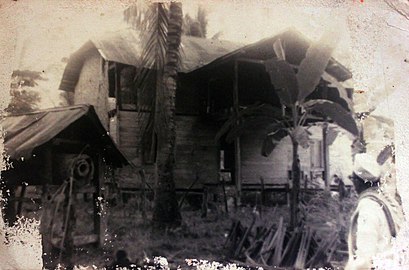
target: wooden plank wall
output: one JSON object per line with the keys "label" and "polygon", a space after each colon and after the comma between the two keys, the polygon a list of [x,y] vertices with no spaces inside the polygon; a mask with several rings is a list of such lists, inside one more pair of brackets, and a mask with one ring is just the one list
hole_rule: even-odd
{"label": "wooden plank wall", "polygon": [[256,183],[260,183],[260,177],[263,177],[265,184],[278,183],[287,183],[287,179],[288,161],[291,156],[291,153],[285,143],[280,144],[268,158],[261,155],[261,148],[265,135],[264,130],[252,130],[251,132],[247,132],[241,136],[241,158],[242,162],[241,166],[242,172],[242,182],[245,184]]}
{"label": "wooden plank wall", "polygon": [[[142,160],[142,151],[141,146],[142,132],[146,126],[149,115],[148,113],[133,111],[118,111],[117,118],[117,124],[119,125],[118,132],[118,144],[120,149],[133,164],[140,167]],[[121,187],[135,188],[140,187],[142,182],[137,171],[130,166],[126,166],[123,168],[116,170],[115,175],[116,180]],[[145,165],[148,174],[151,168]]]}
{"label": "wooden plank wall", "polygon": [[[218,148],[214,138],[218,129],[217,125],[201,120],[199,116],[176,115],[177,129],[175,179],[177,188],[188,188],[198,175],[199,179],[194,188],[199,188],[205,183],[217,183],[219,167]],[[291,153],[292,149],[289,137],[283,140],[269,157],[262,157],[261,152],[261,147],[265,134],[265,130],[251,130],[241,136],[241,157],[242,183],[247,184],[259,184],[262,176],[266,184],[286,184],[288,180],[288,172],[291,168],[292,157]],[[142,155],[141,150],[141,133],[147,121],[148,114],[128,111],[122,111],[118,114],[120,126],[119,130],[120,134],[119,144],[122,151],[137,164],[141,164]],[[138,174],[126,167],[116,176],[125,180],[127,186],[140,186]],[[304,149],[300,147],[299,152],[302,171],[308,175],[311,170],[311,149]],[[149,176],[153,167],[144,165],[145,171],[148,176],[148,181],[152,183],[153,178]]]}
{"label": "wooden plank wall", "polygon": [[218,181],[218,148],[214,138],[217,131],[217,126],[201,121],[198,116],[184,116],[178,115],[176,118],[177,128],[175,180],[177,184],[177,188],[187,188],[198,175],[199,179],[198,184],[194,187],[200,187],[205,183],[213,183]]}
{"label": "wooden plank wall", "polygon": [[77,104],[89,104],[93,105],[100,120],[107,131],[108,129],[108,90],[108,76],[107,71],[108,66],[96,50],[91,56],[86,59],[82,68],[75,90],[74,103]]}
{"label": "wooden plank wall", "polygon": [[[218,149],[214,138],[217,130],[217,126],[210,125],[201,121],[198,116],[186,116],[176,115],[177,134],[176,141],[175,179],[177,188],[188,188],[198,175],[199,179],[194,188],[200,188],[203,183],[213,183],[218,180]],[[145,126],[148,115],[139,113],[139,118],[137,112],[121,111],[119,114],[120,149],[135,163],[141,164],[141,132]],[[141,182],[136,171],[128,167],[119,170],[116,174],[116,178],[123,186],[130,187],[139,187]],[[153,179],[152,175],[153,169],[152,165],[143,165],[147,176],[147,181],[153,184]]]}
{"label": "wooden plank wall", "polygon": [[136,165],[140,165],[141,163],[142,154],[141,143],[143,132],[146,126],[149,117],[149,113],[132,111],[119,111],[118,115],[119,131],[119,139],[118,143],[120,148],[132,162]]}
{"label": "wooden plank wall", "polygon": [[[260,177],[263,177],[265,184],[285,184],[288,180],[288,171],[291,170],[292,158],[292,147],[289,137],[284,138],[281,142],[268,157],[261,156],[261,147],[266,134],[266,133],[263,129],[248,131],[241,136],[241,163],[242,182],[245,184],[251,184],[260,183]],[[301,170],[307,173],[310,171],[311,160],[310,155],[310,149],[304,149],[299,146],[299,153],[301,165]]]}

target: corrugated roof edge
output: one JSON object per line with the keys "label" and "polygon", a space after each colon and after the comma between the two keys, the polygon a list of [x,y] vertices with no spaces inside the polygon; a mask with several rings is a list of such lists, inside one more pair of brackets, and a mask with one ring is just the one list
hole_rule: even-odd
{"label": "corrugated roof edge", "polygon": [[6,115],[3,117],[9,117],[27,115],[38,114],[40,113],[57,111],[61,111],[69,109],[76,109],[83,108],[87,110],[90,108],[88,107],[93,107],[92,105],[88,104],[79,104],[77,105],[65,106],[48,108],[44,109],[40,109],[35,111],[25,113],[11,114]]}
{"label": "corrugated roof edge", "polygon": [[[3,119],[6,118],[18,117],[26,115],[32,115],[51,112],[55,112],[71,110],[82,110],[83,112],[82,116],[75,120],[74,122],[84,116],[88,117],[97,130],[98,133],[102,135],[102,140],[106,140],[106,143],[115,146],[111,148],[114,152],[120,159],[117,165],[130,165],[134,167],[136,166],[126,158],[125,154],[121,151],[117,145],[109,135],[105,128],[103,126],[99,119],[93,106],[89,104],[79,104],[77,105],[49,108],[35,111],[26,113],[5,115],[4,114]],[[68,127],[71,123],[66,126]],[[0,124],[1,127],[1,121]]]}

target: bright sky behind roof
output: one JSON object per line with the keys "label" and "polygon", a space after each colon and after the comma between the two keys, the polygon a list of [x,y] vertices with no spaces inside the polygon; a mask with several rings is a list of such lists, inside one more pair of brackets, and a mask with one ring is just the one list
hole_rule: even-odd
{"label": "bright sky behind roof", "polygon": [[[127,26],[122,19],[122,11],[126,5],[114,5],[105,3],[97,6],[91,6],[82,4],[76,5],[68,5],[61,2],[55,2],[34,0],[25,3],[26,12],[31,15],[22,24],[19,33],[19,49],[27,49],[17,56],[17,66],[33,68],[48,64],[49,59],[39,60],[47,54],[51,57],[58,55],[67,56],[92,36],[101,34],[107,31],[113,31]],[[347,62],[349,40],[346,25],[346,12],[340,9],[308,8],[299,8],[291,6],[264,5],[260,6],[246,2],[234,4],[230,1],[220,1],[202,6],[208,11],[208,38],[219,32],[223,32],[220,38],[246,44],[258,41],[263,38],[270,37],[290,27],[294,27],[312,40],[317,40],[328,26],[336,27],[343,37],[337,52],[343,52],[342,59],[343,63]],[[198,8],[198,1],[189,1],[183,3],[184,13],[194,17]]]}

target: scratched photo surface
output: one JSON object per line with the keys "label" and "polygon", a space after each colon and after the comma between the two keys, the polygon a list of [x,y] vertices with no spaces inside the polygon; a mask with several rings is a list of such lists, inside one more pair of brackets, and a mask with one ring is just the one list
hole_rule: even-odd
{"label": "scratched photo surface", "polygon": [[409,229],[404,216],[407,209],[409,174],[407,136],[409,53],[409,4],[406,0],[268,1],[200,1],[162,2],[116,0],[102,1],[0,0],[0,38],[1,148],[0,269],[303,269],[312,268],[339,269],[406,269],[409,261],[406,254]]}

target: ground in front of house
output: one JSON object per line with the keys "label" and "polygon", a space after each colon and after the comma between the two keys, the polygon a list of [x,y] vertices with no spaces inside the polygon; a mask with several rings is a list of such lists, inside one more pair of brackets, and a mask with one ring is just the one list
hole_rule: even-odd
{"label": "ground in front of house", "polygon": [[[185,207],[182,213],[183,223],[180,228],[167,232],[165,236],[161,236],[152,232],[150,225],[150,211],[147,212],[148,217],[144,220],[140,212],[134,210],[137,198],[129,200],[127,204],[111,207],[108,211],[108,239],[104,248],[83,247],[77,249],[75,261],[78,265],[87,266],[94,265],[100,268],[112,264],[115,253],[119,248],[125,250],[131,260],[139,265],[143,265],[146,258],[151,259],[158,256],[167,258],[171,268],[182,267],[187,267],[186,259],[198,259],[223,263],[235,261],[257,265],[251,258],[247,258],[241,253],[234,258],[232,256],[240,241],[236,242],[232,247],[229,237],[235,222],[239,221],[243,229],[242,236],[247,228],[254,222],[249,238],[250,242],[243,243],[243,250],[250,247],[252,239],[256,239],[258,232],[268,228],[278,228],[280,217],[283,217],[283,225],[289,224],[289,206],[283,205],[256,207],[248,205],[233,209],[228,213],[224,212],[224,207],[217,207],[208,211],[205,218],[201,210]],[[340,211],[338,199],[329,193],[322,192],[310,196],[307,203],[302,205],[302,213],[306,213],[305,223],[316,232],[314,237],[319,241],[327,238],[332,232],[336,236],[335,251],[325,250],[331,257],[330,261],[333,267],[342,267],[347,259],[345,241],[351,209],[354,205],[356,198],[352,196],[343,201],[343,211]]]}

